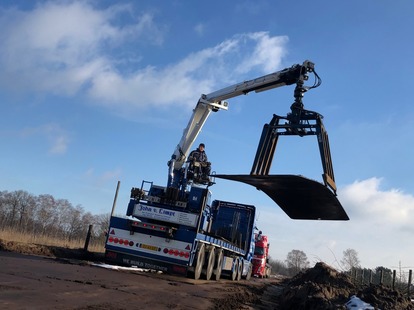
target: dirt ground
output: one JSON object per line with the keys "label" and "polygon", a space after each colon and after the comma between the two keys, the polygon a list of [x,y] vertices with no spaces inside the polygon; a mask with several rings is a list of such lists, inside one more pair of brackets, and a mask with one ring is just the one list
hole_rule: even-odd
{"label": "dirt ground", "polygon": [[316,309],[347,309],[345,304],[352,295],[356,295],[377,309],[390,310],[414,309],[413,304],[402,295],[385,287],[377,286],[367,286],[363,288],[356,288],[348,277],[323,263],[318,263],[312,268],[292,278],[274,277],[267,279],[254,278],[250,280],[232,281],[224,279],[219,281],[197,281],[158,273],[129,270],[114,270],[102,268],[100,264],[103,260],[102,254],[92,253],[85,254],[82,250],[70,250],[62,248],[22,244],[0,240],[0,309],[105,309],[208,309],[213,310],[248,309],[280,309],[285,310]]}
{"label": "dirt ground", "polygon": [[279,290],[278,284],[282,280],[277,278],[234,281],[224,279],[219,281],[194,280],[182,277],[178,277],[152,272],[145,272],[128,269],[113,270],[102,267],[103,254],[89,253],[85,255],[82,250],[71,250],[62,248],[37,245],[30,245],[12,242],[5,242],[0,240],[0,309],[102,309],[106,310],[135,309],[246,309],[275,309],[277,305],[274,292],[275,288]]}

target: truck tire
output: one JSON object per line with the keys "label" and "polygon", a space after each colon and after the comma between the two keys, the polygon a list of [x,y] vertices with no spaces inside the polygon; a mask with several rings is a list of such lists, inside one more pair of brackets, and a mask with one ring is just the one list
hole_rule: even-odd
{"label": "truck tire", "polygon": [[233,261],[233,267],[231,275],[231,280],[234,281],[238,278],[237,277],[239,266],[239,260],[236,258],[234,258]]}
{"label": "truck tire", "polygon": [[214,269],[215,279],[216,281],[220,280],[222,271],[222,266],[223,262],[224,254],[222,249],[218,249],[216,252],[215,266]]}
{"label": "truck tire", "polygon": [[237,275],[236,280],[239,281],[241,280],[242,276],[243,268],[243,264],[241,260],[239,258],[238,260],[238,264]]}
{"label": "truck tire", "polygon": [[210,246],[207,251],[206,271],[206,280],[210,280],[213,273],[215,261],[215,248],[214,246]]}
{"label": "truck tire", "polygon": [[194,279],[197,280],[200,278],[202,272],[205,259],[205,245],[203,244],[201,244],[198,248],[196,255],[196,260],[194,270]]}
{"label": "truck tire", "polygon": [[269,278],[271,274],[271,269],[269,268],[267,268],[266,273],[266,278]]}
{"label": "truck tire", "polygon": [[253,264],[249,263],[249,268],[246,276],[245,278],[248,282],[251,278],[252,272],[252,265]]}

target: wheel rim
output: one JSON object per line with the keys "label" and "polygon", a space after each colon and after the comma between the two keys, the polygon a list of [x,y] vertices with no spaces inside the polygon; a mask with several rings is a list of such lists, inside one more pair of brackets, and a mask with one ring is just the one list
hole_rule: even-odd
{"label": "wheel rim", "polygon": [[212,276],[215,260],[215,247],[213,246],[211,246],[208,252],[208,258],[206,274],[206,280],[210,280],[211,276]]}
{"label": "wheel rim", "polygon": [[231,276],[232,281],[235,281],[237,277],[239,265],[239,261],[236,259],[234,259],[234,264],[232,274],[232,278]]}
{"label": "wheel rim", "polygon": [[239,259],[238,263],[237,274],[237,281],[241,280],[243,268],[243,264]]}
{"label": "wheel rim", "polygon": [[218,250],[215,266],[215,270],[214,272],[216,281],[220,280],[222,270],[223,256],[223,250],[219,249],[221,250]]}
{"label": "wheel rim", "polygon": [[194,279],[197,280],[200,278],[202,270],[204,263],[205,253],[204,248],[204,244],[202,244],[199,248],[197,252],[196,262],[194,274]]}
{"label": "wheel rim", "polygon": [[250,280],[251,278],[252,270],[252,266],[250,263],[248,272],[246,276],[246,280]]}

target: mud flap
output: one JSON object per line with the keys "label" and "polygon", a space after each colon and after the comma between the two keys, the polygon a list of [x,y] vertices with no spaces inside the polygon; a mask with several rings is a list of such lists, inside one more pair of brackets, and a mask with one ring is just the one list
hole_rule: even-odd
{"label": "mud flap", "polygon": [[214,177],[224,179],[241,182],[251,185],[264,192],[292,219],[305,220],[350,220],[341,204],[334,193],[321,183],[298,175],[214,175]]}

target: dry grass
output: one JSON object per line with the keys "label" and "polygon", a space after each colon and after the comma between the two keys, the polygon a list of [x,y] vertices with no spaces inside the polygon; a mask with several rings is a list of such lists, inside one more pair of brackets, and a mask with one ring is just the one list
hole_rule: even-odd
{"label": "dry grass", "polygon": [[[63,247],[61,248],[75,249],[84,248],[85,240],[67,240],[56,238],[51,237],[34,235],[8,229],[0,229],[0,239],[7,241],[11,241],[20,243],[33,244],[48,246]],[[104,253],[104,243],[92,240],[91,239],[87,250],[91,252]]]}

